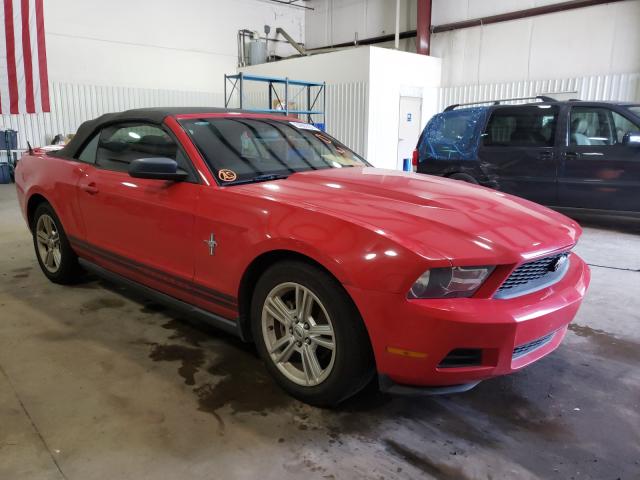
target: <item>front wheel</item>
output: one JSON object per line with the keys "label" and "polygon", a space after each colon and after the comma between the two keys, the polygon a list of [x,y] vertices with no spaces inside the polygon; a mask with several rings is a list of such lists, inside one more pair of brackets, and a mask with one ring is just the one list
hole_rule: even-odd
{"label": "front wheel", "polygon": [[302,262],[286,261],[275,265],[266,271],[257,283],[252,302],[252,329],[258,350],[268,369],[280,386],[293,396],[310,404],[321,406],[334,405],[356,393],[370,381],[374,372],[371,349],[367,333],[359,314],[341,285],[325,271]]}

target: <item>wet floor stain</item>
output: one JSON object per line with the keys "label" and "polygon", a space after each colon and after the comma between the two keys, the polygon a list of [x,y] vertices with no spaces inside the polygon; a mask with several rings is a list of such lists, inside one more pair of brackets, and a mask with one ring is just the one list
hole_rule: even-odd
{"label": "wet floor stain", "polygon": [[[228,405],[233,413],[253,413],[266,416],[272,410],[285,408],[295,401],[278,387],[268,374],[253,346],[200,322],[188,321],[177,316],[162,324],[163,328],[172,332],[167,339],[177,343],[153,346],[150,355],[153,360],[174,361],[181,361],[180,373],[188,385],[195,385],[194,392],[197,397],[200,411],[217,415],[217,411]],[[201,383],[196,386],[195,373],[202,370]]]}
{"label": "wet floor stain", "polygon": [[81,309],[82,312],[93,312],[98,311],[104,309],[115,309],[120,308],[125,306],[125,301],[119,298],[102,297],[100,298],[94,299],[86,302],[82,304]]}
{"label": "wet floor stain", "polygon": [[458,398],[451,397],[451,400],[486,416],[496,423],[508,429],[524,431],[549,440],[565,437],[569,435],[564,425],[552,414],[543,408],[542,397],[537,395],[535,399],[528,398],[520,390],[519,385],[506,379],[502,381],[496,381],[491,385],[483,385],[483,388],[477,388]]}
{"label": "wet floor stain", "polygon": [[202,349],[174,344],[167,345],[154,345],[149,355],[152,360],[156,361],[177,362],[181,363],[178,372],[184,380],[186,384],[191,386],[195,385],[195,375],[204,363],[204,353]]}
{"label": "wet floor stain", "polygon": [[29,272],[32,270],[32,267],[22,267],[20,268],[12,269],[12,273],[21,274]]}
{"label": "wet floor stain", "polygon": [[168,310],[164,305],[158,303],[152,302],[148,302],[150,303],[145,303],[145,304],[140,310],[140,312],[150,314],[162,312],[164,312]]}
{"label": "wet floor stain", "polygon": [[105,288],[105,284],[98,280],[89,278],[84,281],[81,281],[72,285],[66,286],[69,288],[88,290],[94,290],[101,289]]}
{"label": "wet floor stain", "polygon": [[611,334],[605,331],[574,323],[571,323],[568,328],[572,332],[578,336],[589,339],[597,348],[599,353],[605,357],[623,361],[623,362],[636,364],[640,363],[640,343],[618,338]]}
{"label": "wet floor stain", "polygon": [[468,480],[471,478],[464,474],[463,470],[457,467],[452,466],[442,462],[433,461],[423,454],[419,454],[407,447],[391,439],[383,439],[383,442],[388,452],[400,458],[422,472],[439,480]]}
{"label": "wet floor stain", "polygon": [[214,412],[226,406],[230,407],[233,414],[240,413],[256,413],[262,415],[266,415],[270,412],[290,406],[296,401],[280,389],[266,372],[265,368],[256,355],[243,351],[230,351],[230,348],[222,348],[219,356],[207,370],[210,375],[219,379],[204,384],[194,390],[198,397],[199,409],[206,412]]}
{"label": "wet floor stain", "polygon": [[169,337],[170,340],[181,340],[190,345],[198,347],[200,346],[201,342],[211,339],[203,332],[192,326],[184,319],[176,317],[163,324],[162,328],[173,332]]}
{"label": "wet floor stain", "polygon": [[13,278],[17,278],[18,279],[23,278],[27,278],[29,277],[29,273],[24,273],[20,274],[17,274],[13,275]]}

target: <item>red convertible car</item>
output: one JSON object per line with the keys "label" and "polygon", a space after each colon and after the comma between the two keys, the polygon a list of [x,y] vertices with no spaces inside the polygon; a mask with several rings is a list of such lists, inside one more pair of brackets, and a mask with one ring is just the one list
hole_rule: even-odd
{"label": "red convertible car", "polygon": [[15,171],[20,205],[32,233],[37,258],[45,275],[55,283],[77,282],[81,267],[136,288],[255,343],[268,369],[278,383],[293,396],[315,405],[333,405],[354,394],[378,374],[381,390],[399,393],[446,393],[467,390],[483,379],[514,372],[552,352],[560,343],[586,292],[590,276],[587,265],[571,251],[582,231],[574,221],[534,203],[485,188],[442,178],[376,169],[332,137],[297,119],[227,110],[166,108],[134,110],[102,116],[81,126],[71,142],[59,152],[35,150],[23,156]]}

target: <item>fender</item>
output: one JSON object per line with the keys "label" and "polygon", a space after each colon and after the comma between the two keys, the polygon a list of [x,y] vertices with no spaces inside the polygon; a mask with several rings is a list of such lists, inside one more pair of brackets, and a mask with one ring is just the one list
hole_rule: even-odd
{"label": "fender", "polygon": [[41,195],[52,207],[56,213],[65,231],[69,234],[78,237],[84,238],[84,227],[77,206],[77,196],[76,185],[82,174],[81,164],[77,162],[49,156],[45,155],[23,155],[16,169],[16,185],[18,197],[24,218],[28,222],[28,210],[29,202],[34,195]]}

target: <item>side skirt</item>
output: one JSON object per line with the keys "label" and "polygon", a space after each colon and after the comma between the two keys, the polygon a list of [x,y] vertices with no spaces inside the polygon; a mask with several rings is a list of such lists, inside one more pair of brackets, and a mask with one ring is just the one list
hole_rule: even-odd
{"label": "side skirt", "polygon": [[146,286],[104,268],[86,260],[79,258],[80,265],[87,270],[99,276],[115,283],[121,284],[147,297],[180,311],[193,318],[196,318],[214,327],[236,336],[240,338],[244,341],[251,341],[242,334],[239,321],[230,320],[187,303]]}

